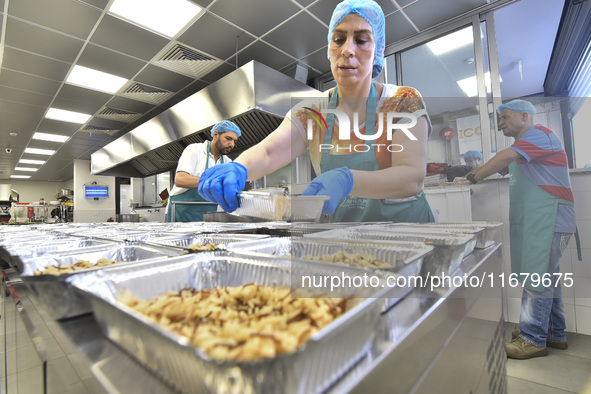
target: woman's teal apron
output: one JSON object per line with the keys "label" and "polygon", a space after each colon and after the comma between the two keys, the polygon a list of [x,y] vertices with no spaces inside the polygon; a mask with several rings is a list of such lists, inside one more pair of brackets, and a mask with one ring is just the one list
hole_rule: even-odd
{"label": "woman's teal apron", "polygon": [[559,204],[574,206],[573,202],[561,199],[547,192],[530,180],[515,161],[508,165],[512,176],[510,182],[510,217],[511,267],[512,273],[520,275],[519,279],[521,283],[526,278],[525,274],[534,275],[534,281],[540,280],[539,286],[535,286],[529,278],[522,285],[528,289],[536,291],[542,291],[544,287],[541,281],[547,271],[555,228]]}
{"label": "woman's teal apron", "polygon": [[[373,199],[348,196],[342,200],[330,218],[331,222],[366,222],[381,221],[404,222],[435,222],[433,214],[423,191],[417,196],[399,200]],[[328,148],[322,151],[320,167],[323,173],[336,168],[346,166],[353,170],[372,171],[378,171],[378,166],[373,144],[369,144],[369,151],[343,155],[330,155]],[[368,101],[365,135],[373,135],[375,131],[375,124],[377,100],[374,84],[372,83]],[[327,130],[324,136],[324,144],[331,144],[334,121],[334,114],[329,114],[327,120]],[[329,109],[336,109],[338,98],[338,88],[335,88],[329,102]]]}
{"label": "woman's teal apron", "polygon": [[[166,222],[172,222],[172,201],[193,202],[203,202],[210,203],[210,205],[191,205],[175,204],[175,222],[184,222],[203,221],[202,212],[215,212],[218,206],[205,199],[198,193],[198,188],[194,189],[189,189],[181,194],[169,197],[169,206],[167,207]],[[207,143],[207,156],[205,170],[209,169],[210,142]],[[223,154],[221,157],[221,162],[223,165]]]}

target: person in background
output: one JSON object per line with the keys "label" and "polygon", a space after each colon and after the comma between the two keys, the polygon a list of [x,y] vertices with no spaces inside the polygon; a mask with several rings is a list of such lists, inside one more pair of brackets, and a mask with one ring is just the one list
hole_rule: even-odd
{"label": "person in background", "polygon": [[483,162],[483,158],[482,154],[478,151],[474,150],[470,150],[465,153],[461,155],[464,160],[466,165],[472,167],[472,169],[475,169],[481,166]]}
{"label": "person in background", "polygon": [[465,175],[468,182],[475,183],[497,172],[506,173],[508,168],[510,175],[510,241],[512,274],[524,280],[519,328],[513,331],[512,341],[505,345],[508,358],[525,359],[548,355],[547,347],[566,349],[568,345],[565,331],[566,325],[559,272],[559,260],[572,234],[576,232],[574,201],[569,175],[567,157],[559,138],[552,130],[534,123],[535,108],[529,101],[514,100],[498,107],[499,127],[505,136],[516,138],[514,144],[498,153],[486,163]]}
{"label": "person in background", "polygon": [[[284,166],[309,149],[313,168],[317,176],[304,191],[302,195],[322,195],[331,197],[325,202],[322,213],[331,215],[331,221],[395,221],[426,222],[435,221],[423,189],[427,157],[427,140],[432,128],[421,96],[414,88],[377,83],[371,80],[382,72],[384,61],[385,35],[385,17],[379,5],[374,0],[345,0],[336,6],[329,24],[328,39],[328,57],[337,87],[323,93],[322,97],[303,101],[292,108],[278,128],[262,141],[239,156],[234,162],[205,170],[198,191],[207,199],[219,204],[227,211],[234,211],[238,205],[237,192],[242,190],[246,181],[257,179]],[[388,122],[409,124],[407,129],[395,128],[390,138],[386,131]],[[404,116],[388,118],[389,113],[396,113]],[[335,119],[334,113],[339,111],[343,115]]]}
{"label": "person in background", "polygon": [[[209,168],[232,161],[227,156],[232,150],[241,134],[239,127],[231,121],[225,120],[215,124],[211,130],[212,140],[188,145],[184,150],[179,159],[173,187],[168,198],[166,213],[166,222],[172,222],[172,216],[171,201],[191,202],[210,202],[199,195],[198,188],[202,174]],[[175,204],[175,221],[180,222],[203,221],[202,213],[216,211],[217,207],[213,204],[197,205]]]}

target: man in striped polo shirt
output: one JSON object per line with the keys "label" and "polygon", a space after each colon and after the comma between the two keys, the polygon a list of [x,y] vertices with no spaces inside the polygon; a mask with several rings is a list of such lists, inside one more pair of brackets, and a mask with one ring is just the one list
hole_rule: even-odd
{"label": "man in striped polo shirt", "polygon": [[483,166],[472,171],[465,176],[468,181],[475,183],[496,172],[507,173],[507,165],[510,175],[510,241],[512,273],[522,280],[523,290],[519,329],[513,330],[513,341],[505,345],[508,358],[525,359],[548,355],[547,347],[567,349],[565,316],[561,289],[559,260],[571,236],[576,230],[573,194],[570,181],[566,154],[557,135],[548,128],[534,124],[535,107],[528,101],[514,100],[499,107],[499,126],[505,136],[516,138],[513,145],[499,152]]}

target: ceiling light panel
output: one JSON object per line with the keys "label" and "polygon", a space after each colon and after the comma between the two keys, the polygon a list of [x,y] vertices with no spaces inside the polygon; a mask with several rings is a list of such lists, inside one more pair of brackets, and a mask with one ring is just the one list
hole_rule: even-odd
{"label": "ceiling light panel", "polygon": [[200,12],[202,8],[186,0],[115,0],[108,11],[111,13],[117,15],[142,27],[157,32],[170,38],[174,36],[184,27]]}
{"label": "ceiling light panel", "polygon": [[74,123],[78,123],[82,124],[86,122],[92,115],[82,113],[64,110],[59,109],[55,108],[50,108],[45,116],[45,118],[57,120]]}
{"label": "ceiling light panel", "polygon": [[19,163],[26,164],[34,164],[41,165],[45,164],[45,161],[41,160],[24,159],[20,159],[19,162]]}
{"label": "ceiling light panel", "polygon": [[66,142],[69,138],[68,136],[52,134],[37,132],[35,132],[32,138],[32,139],[39,140],[57,142],[62,142],[60,143]]}
{"label": "ceiling light panel", "polygon": [[25,167],[15,167],[14,171],[23,171],[34,172],[38,170],[37,168]]}
{"label": "ceiling light panel", "polygon": [[[471,77],[465,78],[461,80],[455,81],[458,85],[464,92],[468,97],[473,97],[477,96],[478,92],[477,77],[472,75]],[[487,93],[491,93],[491,87],[490,72],[486,72],[484,76],[485,78],[485,85]]]}
{"label": "ceiling light panel", "polygon": [[10,178],[29,179],[30,177],[30,175],[11,175]]}
{"label": "ceiling light panel", "polygon": [[95,90],[115,94],[128,80],[124,78],[82,66],[76,65],[72,70],[66,81],[67,83]]}
{"label": "ceiling light panel", "polygon": [[472,27],[468,27],[463,29],[431,41],[426,44],[428,48],[432,51],[434,55],[440,55],[452,51],[456,49],[464,46],[473,43],[473,36]]}
{"label": "ceiling light panel", "polygon": [[26,148],[24,152],[25,153],[43,155],[53,155],[55,152],[55,150],[42,149],[32,148]]}

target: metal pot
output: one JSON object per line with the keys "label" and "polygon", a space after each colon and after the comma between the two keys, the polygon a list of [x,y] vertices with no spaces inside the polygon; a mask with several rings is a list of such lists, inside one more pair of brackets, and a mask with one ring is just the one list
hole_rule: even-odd
{"label": "metal pot", "polygon": [[117,222],[139,222],[140,220],[140,215],[138,214],[119,214],[116,216]]}
{"label": "metal pot", "polygon": [[66,196],[68,197],[73,196],[73,191],[70,189],[61,189],[60,191],[60,195],[62,196]]}

